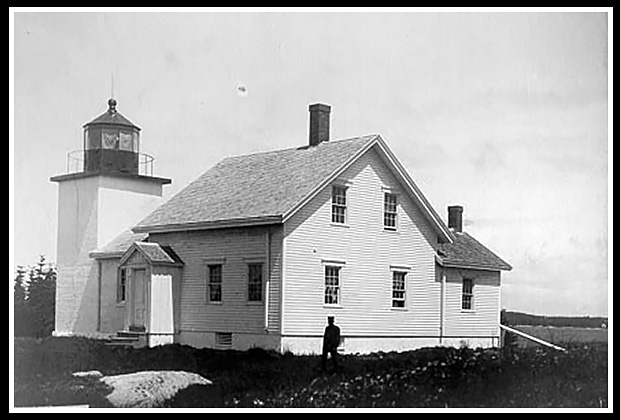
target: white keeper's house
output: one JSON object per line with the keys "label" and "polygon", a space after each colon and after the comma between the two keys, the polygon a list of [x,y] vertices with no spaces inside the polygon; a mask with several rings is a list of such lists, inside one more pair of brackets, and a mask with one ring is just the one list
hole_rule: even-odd
{"label": "white keeper's house", "polygon": [[[55,335],[113,336],[150,345],[181,343],[199,347],[245,349],[256,347],[296,353],[319,353],[327,317],[333,315],[342,332],[344,352],[400,351],[425,346],[450,345],[499,346],[501,271],[512,267],[462,230],[462,206],[448,206],[447,225],[432,207],[383,138],[377,134],[337,140],[330,139],[330,105],[310,105],[309,140],[286,149],[224,158],[162,205],[154,206],[170,179],[153,176],[151,157],[140,152],[140,128],[121,115],[111,98],[107,112],[84,125],[84,149],[71,155],[68,173],[50,178],[59,184],[58,267]],[[136,224],[122,225],[130,209],[154,209]],[[115,229],[115,239],[106,233]]]}

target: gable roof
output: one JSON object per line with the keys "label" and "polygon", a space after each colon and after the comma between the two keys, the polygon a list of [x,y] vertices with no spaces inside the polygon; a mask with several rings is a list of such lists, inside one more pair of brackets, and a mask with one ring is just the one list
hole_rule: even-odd
{"label": "gable roof", "polygon": [[123,265],[131,256],[134,252],[138,252],[143,255],[148,262],[152,265],[154,264],[175,265],[183,264],[183,262],[177,254],[168,246],[163,246],[157,243],[143,242],[134,242],[124,254],[120,261],[119,265]]}
{"label": "gable roof", "polygon": [[378,145],[391,169],[398,175],[441,237],[448,241],[452,239],[451,233],[435,212],[378,134],[340,140],[323,142],[315,146],[306,146],[225,158],[154,211],[132,229],[136,232],[156,232],[279,223],[283,223],[370,148]]}
{"label": "gable roof", "polygon": [[221,221],[238,220],[236,221],[266,218],[279,218],[350,158],[372,141],[375,136],[366,136],[338,141],[326,142],[314,147],[301,147],[225,158],[198,178],[137,224],[133,231],[149,231],[159,227],[173,227]]}
{"label": "gable roof", "polygon": [[438,263],[445,267],[449,267],[494,270],[504,270],[508,271],[513,268],[499,257],[467,233],[463,232],[455,232],[455,242],[440,244],[438,251]]}

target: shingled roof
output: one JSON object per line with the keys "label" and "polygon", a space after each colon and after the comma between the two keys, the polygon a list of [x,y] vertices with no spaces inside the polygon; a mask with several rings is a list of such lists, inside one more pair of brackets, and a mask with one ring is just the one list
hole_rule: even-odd
{"label": "shingled roof", "polygon": [[225,158],[145,218],[134,227],[134,231],[151,231],[160,228],[179,226],[200,225],[225,221],[250,221],[281,222],[283,216],[335,172],[361,152],[378,136],[370,135],[342,140],[325,142],[313,147],[306,146]]}
{"label": "shingled roof", "polygon": [[446,267],[469,268],[476,269],[499,270],[512,270],[511,266],[467,233],[463,232],[455,232],[455,242],[440,244],[438,251],[439,263]]}
{"label": "shingled roof", "polygon": [[126,230],[119,234],[119,235],[103,246],[91,252],[90,256],[94,258],[120,258],[133,243],[145,241],[148,236],[148,233],[135,233],[130,230]]}

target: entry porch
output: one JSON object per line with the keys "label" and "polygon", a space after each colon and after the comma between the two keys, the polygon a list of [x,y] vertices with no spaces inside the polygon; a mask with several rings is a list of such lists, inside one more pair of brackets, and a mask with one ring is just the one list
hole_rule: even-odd
{"label": "entry porch", "polygon": [[130,344],[136,346],[154,346],[173,343],[178,330],[179,313],[180,279],[183,262],[171,248],[156,243],[142,242],[135,242],[125,253],[119,263],[117,301],[124,303],[123,326],[111,343],[116,344]]}

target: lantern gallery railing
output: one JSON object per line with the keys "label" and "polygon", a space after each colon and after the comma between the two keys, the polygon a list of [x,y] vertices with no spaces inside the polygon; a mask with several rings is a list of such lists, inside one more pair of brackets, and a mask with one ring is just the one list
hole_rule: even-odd
{"label": "lantern gallery railing", "polygon": [[109,173],[114,172],[119,173],[139,175],[152,177],[154,169],[154,157],[145,153],[138,153],[130,151],[107,149],[89,149],[87,150],[75,150],[67,154],[67,173]]}

